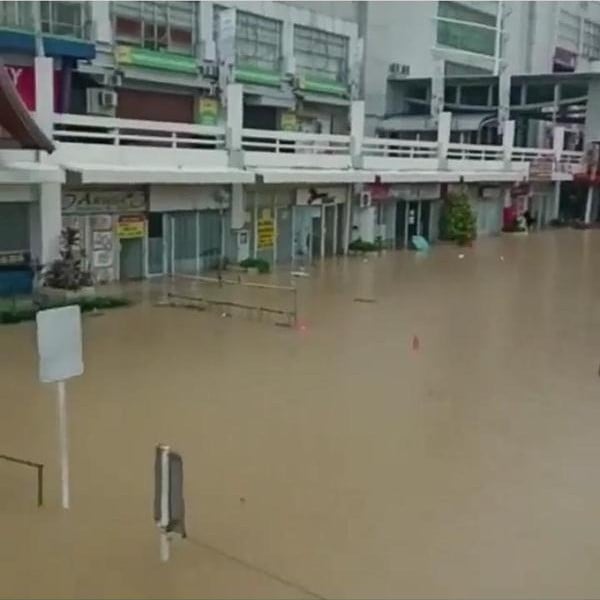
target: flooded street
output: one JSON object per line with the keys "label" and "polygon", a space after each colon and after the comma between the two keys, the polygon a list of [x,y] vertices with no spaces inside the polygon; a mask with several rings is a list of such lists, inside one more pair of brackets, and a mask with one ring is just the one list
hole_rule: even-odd
{"label": "flooded street", "polygon": [[[600,233],[569,230],[483,240],[470,250],[438,245],[426,257],[410,252],[389,252],[380,257],[329,260],[298,280],[301,332],[242,316],[141,304],[84,318],[85,375],[68,383],[72,510],[60,510],[54,387],[38,384],[34,324],[0,326],[0,452],[46,463],[45,507],[35,508],[35,472],[21,466],[0,462],[0,598],[46,597],[409,598],[587,598],[600,596],[600,375]],[[158,535],[152,515],[154,445],[168,442],[184,459],[188,540],[174,542],[170,563],[159,563]]]}

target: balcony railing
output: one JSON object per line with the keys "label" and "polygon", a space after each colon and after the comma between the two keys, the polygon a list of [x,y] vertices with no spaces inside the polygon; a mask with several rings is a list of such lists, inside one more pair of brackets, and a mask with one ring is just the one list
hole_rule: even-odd
{"label": "balcony railing", "polygon": [[296,132],[244,129],[242,133],[242,150],[256,152],[291,153],[350,155],[350,136],[329,134],[316,134]]}
{"label": "balcony railing", "polygon": [[[350,135],[321,134],[251,129],[241,129],[242,166],[253,168],[281,168],[350,169],[353,165],[352,153],[365,157],[361,167],[367,170],[434,170],[440,168],[439,158],[447,158],[450,162],[448,168],[455,171],[465,168],[487,170],[504,169],[504,161],[523,164],[522,169],[527,169],[527,164],[536,161],[552,162],[554,172],[574,173],[581,167],[583,152],[563,150],[558,158],[554,149],[542,148],[513,147],[508,155],[504,146],[449,143],[445,148],[439,142],[368,137],[364,138],[361,148],[355,148]],[[103,147],[132,148],[127,155],[131,161],[139,161],[151,156],[152,161],[159,157],[167,163],[171,160],[177,164],[195,164],[200,160],[208,160],[226,166],[229,160],[226,127],[66,114],[55,114],[53,118],[53,137],[59,149],[70,144],[91,145],[90,160],[103,160]],[[69,148],[70,156],[86,157],[84,147]],[[168,154],[156,153],[156,149],[168,149],[181,150],[170,159]],[[124,154],[117,155],[106,155],[107,162],[119,161]],[[199,159],[194,151],[216,151]],[[155,148],[142,153],[141,148]]]}
{"label": "balcony railing", "polygon": [[221,150],[225,150],[225,128],[181,123],[160,122],[65,114],[56,114],[54,118],[53,136],[56,142],[95,144],[103,144],[117,146],[141,146],[165,148]]}
{"label": "balcony railing", "polygon": [[436,158],[438,155],[438,142],[395,139],[386,138],[365,137],[363,143],[363,154],[367,156],[387,158]]}
{"label": "balcony railing", "polygon": [[495,161],[501,161],[504,157],[503,146],[450,143],[448,146],[447,159],[458,160]]}

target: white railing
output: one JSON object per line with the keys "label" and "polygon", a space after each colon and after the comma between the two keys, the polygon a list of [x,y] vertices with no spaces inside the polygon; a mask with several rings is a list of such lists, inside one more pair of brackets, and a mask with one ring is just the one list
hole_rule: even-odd
{"label": "white railing", "polygon": [[564,164],[577,165],[582,164],[584,153],[580,151],[565,150],[561,152],[560,162]]}
{"label": "white railing", "polygon": [[513,162],[531,162],[537,160],[546,160],[550,161],[555,159],[554,149],[547,148],[512,147],[511,160]]}
{"label": "white railing", "polygon": [[254,152],[295,153],[320,154],[348,155],[350,151],[350,136],[329,134],[317,134],[293,132],[251,129],[242,129],[242,146],[243,150]]}
{"label": "white railing", "polygon": [[447,159],[460,160],[495,161],[503,160],[503,146],[491,145],[465,144],[460,143],[448,143]]}
{"label": "white railing", "polygon": [[365,137],[363,141],[363,154],[366,156],[383,157],[400,158],[435,158],[438,154],[438,146],[437,142],[400,139],[369,137]]}
{"label": "white railing", "polygon": [[225,148],[225,132],[224,128],[181,123],[161,122],[66,114],[56,114],[54,118],[53,137],[56,142],[136,146],[195,149],[217,149],[221,150]]}

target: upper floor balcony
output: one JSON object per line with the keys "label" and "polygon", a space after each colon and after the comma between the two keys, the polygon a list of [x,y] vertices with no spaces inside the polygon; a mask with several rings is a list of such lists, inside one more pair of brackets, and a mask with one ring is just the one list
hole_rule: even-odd
{"label": "upper floor balcony", "polygon": [[366,137],[363,133],[363,102],[357,102],[352,106],[351,132],[347,135],[315,134],[242,128],[241,86],[233,84],[228,93],[227,121],[223,127],[64,114],[48,111],[45,120],[56,149],[50,160],[76,175],[80,183],[173,183],[192,184],[264,182],[268,183],[319,182],[343,183],[380,181],[385,182],[437,182],[470,181],[507,182],[522,181],[545,166],[548,179],[558,180],[569,179],[582,168],[583,153],[564,150],[564,130],[556,128],[553,148],[529,148],[513,146],[514,123],[508,122],[503,145],[477,145],[450,142],[449,113],[441,115],[437,141],[422,141]]}

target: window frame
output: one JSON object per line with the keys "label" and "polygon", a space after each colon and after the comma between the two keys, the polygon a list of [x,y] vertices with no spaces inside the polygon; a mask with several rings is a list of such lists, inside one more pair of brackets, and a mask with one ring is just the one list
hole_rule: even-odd
{"label": "window frame", "polygon": [[[350,68],[348,54],[350,39],[346,36],[324,30],[297,24],[295,24],[293,33],[294,39],[294,56],[296,64],[296,70],[299,75],[326,81],[330,81],[344,85],[348,85]],[[335,68],[330,68],[332,63],[336,64]],[[319,63],[324,66],[316,67]]]}

